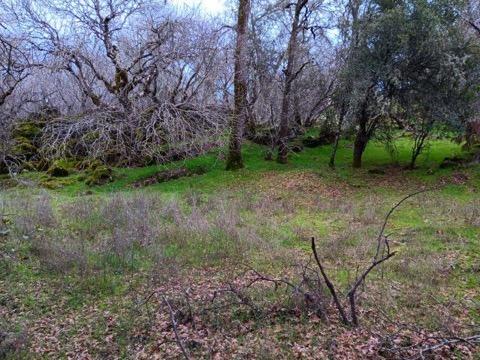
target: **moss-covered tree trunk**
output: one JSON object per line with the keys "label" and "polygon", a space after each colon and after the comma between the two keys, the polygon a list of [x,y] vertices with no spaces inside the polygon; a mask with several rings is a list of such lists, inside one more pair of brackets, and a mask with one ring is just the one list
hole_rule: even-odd
{"label": "moss-covered tree trunk", "polygon": [[235,57],[234,82],[234,111],[231,120],[231,129],[228,158],[226,166],[227,170],[235,170],[244,167],[241,151],[243,139],[244,128],[248,112],[247,105],[247,58],[247,28],[250,9],[250,0],[240,0],[238,11],[237,34]]}

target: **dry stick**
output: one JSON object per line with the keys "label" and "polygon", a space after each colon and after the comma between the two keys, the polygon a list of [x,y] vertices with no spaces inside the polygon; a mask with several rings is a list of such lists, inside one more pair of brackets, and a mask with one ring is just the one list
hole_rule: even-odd
{"label": "dry stick", "polygon": [[347,325],[351,324],[350,323],[342,306],[339,300],[334,286],[331,282],[326,274],[322,265],[319,259],[316,248],[315,239],[313,236],[311,239],[311,245],[314,256],[323,278],[332,296],[341,318],[342,322]]}
{"label": "dry stick", "polygon": [[[425,189],[408,195],[401,200],[388,212],[377,239],[377,249],[372,263],[353,284],[347,295],[350,305],[351,322],[347,317],[344,309],[339,300],[334,286],[331,282],[326,274],[318,256],[315,243],[315,238],[312,237],[311,247],[318,266],[327,286],[333,298],[343,323],[349,325],[358,326],[358,320],[356,308],[355,296],[359,286],[363,284],[367,276],[374,268],[394,256],[397,252],[390,252],[388,241],[383,235],[389,219],[395,210],[404,202],[408,199],[416,195],[429,191],[431,189]],[[387,255],[378,260],[380,252],[382,241],[383,239],[387,250]]]}
{"label": "dry stick", "polygon": [[473,346],[480,342],[480,335],[476,335],[466,338],[462,338],[444,339],[441,343],[431,346],[420,349],[420,354],[411,358],[412,359],[424,359],[424,353],[431,353],[431,352],[440,348],[454,344],[463,343],[465,343],[471,346]]}
{"label": "dry stick", "polygon": [[173,310],[167,298],[163,295],[161,295],[162,299],[164,303],[167,307],[169,311],[171,321],[177,343],[181,350],[185,358],[185,359],[189,360],[190,358],[186,349],[179,335],[178,331],[177,324]]}
{"label": "dry stick", "polygon": [[389,219],[395,210],[404,202],[410,198],[417,195],[432,190],[430,189],[425,189],[413,193],[408,195],[401,200],[392,208],[390,210],[387,215],[377,238],[377,247],[376,254],[374,258],[374,260],[376,260],[378,256],[380,251],[381,242],[386,227]]}
{"label": "dry stick", "polygon": [[[350,290],[347,295],[349,299],[350,305],[351,321],[354,326],[358,326],[358,319],[357,315],[356,308],[355,296],[359,286],[363,284],[366,278],[371,271],[376,267],[387,260],[394,256],[397,252],[390,252],[390,247],[388,243],[388,238],[384,236],[384,233],[389,219],[396,209],[408,199],[421,193],[429,191],[431,189],[425,189],[413,193],[406,196],[398,202],[395,206],[391,208],[387,215],[377,238],[377,250],[372,263],[362,274],[356,281],[352,286]],[[384,243],[387,249],[387,254],[378,260],[382,243]]]}
{"label": "dry stick", "polygon": [[385,257],[379,260],[372,263],[357,280],[354,284],[349,292],[348,291],[347,297],[349,298],[350,306],[351,317],[351,321],[354,326],[358,326],[358,319],[356,311],[355,295],[358,288],[364,281],[365,279],[372,270],[380,264],[394,256],[397,252],[388,253]]}
{"label": "dry stick", "polygon": [[273,283],[277,288],[279,286],[278,285],[283,283],[284,284],[298,292],[303,292],[300,288],[292,283],[285,279],[277,279],[268,277],[264,275],[263,275],[253,268],[249,267],[249,269],[258,277],[252,282],[257,282],[257,279],[260,280]]}

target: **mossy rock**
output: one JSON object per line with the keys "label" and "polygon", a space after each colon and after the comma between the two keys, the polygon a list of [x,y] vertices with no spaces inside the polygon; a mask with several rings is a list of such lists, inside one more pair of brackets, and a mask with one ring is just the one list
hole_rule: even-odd
{"label": "mossy rock", "polygon": [[455,168],[459,167],[463,165],[468,161],[466,158],[458,156],[453,156],[455,157],[449,157],[445,158],[439,166],[439,168],[444,169],[451,168]]}
{"label": "mossy rock", "polygon": [[80,171],[92,171],[99,167],[104,166],[103,162],[97,159],[85,159],[85,160],[78,162],[75,166],[76,169]]}
{"label": "mossy rock", "polygon": [[270,145],[274,143],[275,141],[276,129],[266,126],[260,126],[255,129],[255,131],[250,133],[248,137],[248,139],[257,144],[264,145]]}
{"label": "mossy rock", "polygon": [[63,160],[58,160],[54,161],[47,171],[47,175],[48,174],[53,177],[65,177],[69,176],[74,167],[74,162],[75,161],[62,159]]}
{"label": "mossy rock", "polygon": [[52,165],[48,170],[47,172],[50,176],[55,177],[66,177],[70,175],[69,171],[63,167],[59,166]]}
{"label": "mossy rock", "polygon": [[16,187],[18,185],[17,181],[12,178],[9,176],[2,175],[1,177],[0,175],[0,190],[5,190]]}
{"label": "mossy rock", "polygon": [[301,141],[296,140],[289,144],[290,150],[291,151],[295,153],[299,153],[303,151],[304,149],[304,147]]}
{"label": "mossy rock", "polygon": [[154,175],[144,178],[133,183],[132,186],[136,188],[148,186],[152,185],[156,183],[161,183],[182,178],[186,177],[197,176],[202,175],[208,172],[208,167],[200,165],[195,167],[189,168],[183,167],[164,170],[160,171]]}
{"label": "mossy rock", "polygon": [[204,165],[197,165],[199,166],[192,167],[190,170],[191,175],[202,175],[208,172],[209,170],[210,169],[206,166]]}
{"label": "mossy rock", "polygon": [[103,165],[96,168],[88,174],[88,176],[86,180],[86,184],[89,186],[103,185],[112,181],[113,181],[113,171],[110,167]]}
{"label": "mossy rock", "polygon": [[76,181],[73,179],[64,179],[52,178],[48,178],[40,181],[40,185],[45,188],[48,189],[53,190],[62,188],[69,185],[71,185]]}
{"label": "mossy rock", "polygon": [[319,133],[318,137],[309,136],[305,138],[302,142],[305,147],[313,148],[325,145],[330,145],[334,143],[336,138],[336,133],[327,126],[322,126]]}

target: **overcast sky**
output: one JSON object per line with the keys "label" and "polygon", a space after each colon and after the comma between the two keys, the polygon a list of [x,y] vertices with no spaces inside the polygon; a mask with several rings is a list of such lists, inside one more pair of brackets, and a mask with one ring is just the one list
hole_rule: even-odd
{"label": "overcast sky", "polygon": [[205,12],[213,15],[220,13],[224,11],[226,7],[225,0],[172,0],[173,4],[177,4],[180,6],[198,6]]}

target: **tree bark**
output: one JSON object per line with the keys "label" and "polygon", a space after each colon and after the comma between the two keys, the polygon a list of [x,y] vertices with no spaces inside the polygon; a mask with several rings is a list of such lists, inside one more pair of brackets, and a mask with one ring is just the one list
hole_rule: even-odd
{"label": "tree bark", "polygon": [[358,130],[354,144],[353,161],[353,168],[362,168],[362,157],[368,143],[374,132],[379,120],[378,116],[372,118],[368,110],[370,95],[371,87],[368,91],[360,112],[359,117],[357,122],[358,126]]}
{"label": "tree bark", "polygon": [[297,40],[300,27],[300,20],[301,12],[309,0],[297,0],[295,6],[295,10],[287,52],[287,65],[284,71],[285,75],[285,84],[283,92],[282,103],[280,118],[280,127],[278,137],[278,152],[277,161],[285,165],[288,161],[288,149],[289,125],[289,117],[290,99],[293,81],[298,74],[294,73],[295,62],[296,58],[296,53],[298,45]]}
{"label": "tree bark", "polygon": [[234,84],[234,111],[231,120],[231,130],[229,148],[226,167],[227,170],[236,170],[244,167],[241,151],[245,124],[248,113],[247,104],[247,71],[246,67],[247,63],[246,59],[247,43],[247,28],[250,11],[250,0],[240,0],[238,11],[237,31],[237,35],[235,55]]}
{"label": "tree bark", "polygon": [[476,144],[480,143],[480,121],[473,121],[475,122],[471,122],[467,123],[466,130],[466,148],[469,150],[473,148]]}
{"label": "tree bark", "polygon": [[329,163],[329,167],[333,169],[335,168],[336,155],[338,150],[339,143],[343,125],[344,120],[345,116],[345,107],[346,106],[342,105],[338,122],[334,145],[332,151],[332,152]]}
{"label": "tree bark", "polygon": [[362,164],[362,157],[369,139],[369,135],[367,131],[367,127],[368,119],[364,111],[363,111],[358,124],[359,127],[356,136],[354,144],[353,161],[353,168],[361,168]]}

